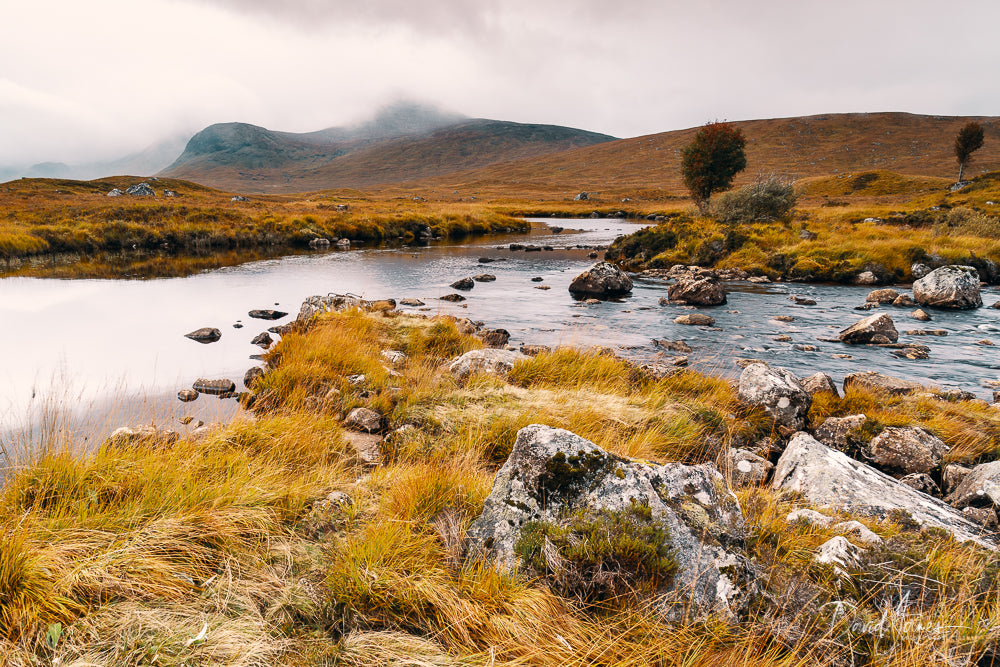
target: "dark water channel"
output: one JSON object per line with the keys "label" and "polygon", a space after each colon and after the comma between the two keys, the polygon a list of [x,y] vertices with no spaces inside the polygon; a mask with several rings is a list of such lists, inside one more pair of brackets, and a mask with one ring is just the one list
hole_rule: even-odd
{"label": "dark water channel", "polygon": [[[485,237],[466,244],[324,252],[251,262],[181,278],[138,281],[0,278],[0,342],[5,352],[0,368],[0,434],[36,422],[52,405],[108,428],[137,419],[167,424],[187,414],[210,423],[236,411],[236,403],[205,396],[191,404],[180,404],[173,394],[199,377],[229,377],[238,384],[259,350],[249,340],[274,323],[248,318],[250,308],[276,308],[291,313],[278,324],[292,319],[308,295],[351,292],[369,298],[422,298],[429,313],[451,313],[510,330],[513,343],[527,343],[613,346],[633,358],[646,359],[658,354],[652,339],[684,340],[695,349],[690,361],[696,369],[727,375],[738,373],[737,358],[759,358],[785,366],[801,376],[825,370],[839,382],[850,371],[873,370],[938,385],[961,387],[988,398],[985,381],[998,379],[1000,351],[976,343],[991,337],[1000,345],[1000,310],[985,309],[969,312],[933,312],[933,322],[921,323],[908,317],[912,310],[885,306],[901,333],[900,341],[930,345],[930,360],[898,360],[887,349],[850,347],[821,341],[868,313],[852,310],[864,300],[869,288],[819,285],[730,283],[729,304],[702,310],[715,318],[718,331],[672,323],[687,308],[657,304],[668,288],[663,282],[638,279],[631,297],[590,306],[573,299],[566,289],[573,277],[593,263],[585,246],[604,245],[639,226],[622,220],[535,220],[531,236]],[[495,273],[497,281],[477,284],[460,306],[438,300],[456,279],[481,273]],[[185,333],[209,325],[222,330],[221,341],[205,346],[183,337]],[[525,252],[506,249],[511,242],[552,246],[551,251]],[[910,329],[944,329],[947,337],[916,337],[901,332]],[[788,299],[792,294],[815,298],[816,306],[798,306]],[[553,235],[544,223],[566,227],[562,234]],[[771,319],[777,315],[792,315],[795,321],[784,323]],[[816,345],[817,351],[796,351],[795,345]],[[989,306],[997,293],[988,289],[983,298]],[[778,335],[791,336],[791,342],[774,342]],[[836,359],[833,354],[851,354],[853,359]],[[479,263],[481,256],[497,261]]]}

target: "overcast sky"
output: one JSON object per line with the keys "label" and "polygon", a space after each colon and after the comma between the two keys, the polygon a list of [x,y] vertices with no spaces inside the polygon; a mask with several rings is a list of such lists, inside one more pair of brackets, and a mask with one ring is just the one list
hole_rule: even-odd
{"label": "overcast sky", "polygon": [[49,161],[76,162],[116,157],[181,132],[193,132],[214,122],[241,121],[281,130],[308,131],[361,120],[380,106],[398,99],[421,101],[475,117],[568,125],[625,137],[693,126],[715,119],[736,120],[832,112],[893,110],[947,115],[1000,115],[1000,39],[1000,3],[995,0],[856,0],[142,0],[33,0],[7,3],[0,24],[0,165]]}

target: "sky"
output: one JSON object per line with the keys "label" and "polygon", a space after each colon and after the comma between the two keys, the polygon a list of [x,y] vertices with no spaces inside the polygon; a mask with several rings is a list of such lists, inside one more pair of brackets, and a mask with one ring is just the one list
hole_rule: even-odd
{"label": "sky", "polygon": [[142,0],[36,0],[8,3],[0,27],[0,166],[51,161],[73,163],[114,158],[217,122],[241,121],[283,131],[310,131],[364,120],[380,107],[399,100],[422,102],[474,117],[565,125],[626,137],[696,126],[715,119],[739,120],[854,111],[897,111],[949,115],[1000,115],[1000,41],[995,38],[1000,12],[997,0],[755,0]]}

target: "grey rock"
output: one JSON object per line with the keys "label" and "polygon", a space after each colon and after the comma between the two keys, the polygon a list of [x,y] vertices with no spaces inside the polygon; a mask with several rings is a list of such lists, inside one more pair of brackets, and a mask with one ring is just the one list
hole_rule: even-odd
{"label": "grey rock", "polygon": [[941,495],[939,487],[930,475],[923,473],[914,473],[903,476],[899,480],[900,482],[916,490],[929,495],[937,497]]}
{"label": "grey rock", "polygon": [[413,298],[405,298],[400,300],[400,304],[405,306],[418,307],[426,305],[422,300]]}
{"label": "grey rock", "polygon": [[896,290],[889,288],[874,290],[867,295],[866,302],[871,302],[881,304],[887,304],[892,303],[899,297],[899,293]]}
{"label": "grey rock", "polygon": [[811,395],[815,395],[821,393],[827,393],[839,397],[839,391],[834,381],[828,374],[822,372],[818,372],[801,380],[802,387]]}
{"label": "grey rock", "polygon": [[155,191],[146,183],[140,183],[129,186],[124,193],[130,196],[155,196]]}
{"label": "grey rock", "polygon": [[831,528],[849,537],[856,542],[860,542],[867,545],[879,545],[883,544],[883,540],[866,526],[857,520],[851,520],[836,523]]}
{"label": "grey rock", "polygon": [[240,195],[236,195],[232,197],[231,196],[231,201],[234,202],[247,202],[251,200],[247,197]]}
{"label": "grey rock", "polygon": [[662,348],[667,350],[684,354],[689,354],[693,352],[693,349],[683,340],[672,341],[665,339],[652,339],[653,344],[657,347]]}
{"label": "grey rock", "polygon": [[[743,516],[735,496],[726,489],[721,475],[710,465],[687,466],[680,464],[655,465],[631,462],[605,452],[592,443],[568,431],[535,424],[520,430],[509,458],[498,472],[482,513],[468,529],[468,559],[485,561],[504,571],[520,571],[525,568],[514,552],[525,525],[536,520],[557,524],[570,512],[626,511],[637,503],[650,508],[650,521],[669,530],[670,544],[678,568],[671,581],[662,583],[657,604],[660,613],[671,619],[698,617],[712,612],[735,617],[747,600],[747,587],[752,584],[747,561],[734,551],[742,546],[744,527]],[[553,473],[568,466],[579,474],[558,476]]]}
{"label": "grey rock", "polygon": [[1000,507],[1000,461],[995,461],[975,466],[946,498],[947,502],[953,506],[960,509],[967,507]]}
{"label": "grey rock", "polygon": [[890,395],[906,395],[924,391],[924,386],[918,383],[885,375],[872,371],[865,371],[846,375],[843,384],[845,395],[852,386],[875,393],[884,393]]}
{"label": "grey rock", "polygon": [[520,347],[520,353],[533,357],[545,353],[550,353],[552,349],[548,346],[535,344],[525,344]]}
{"label": "grey rock", "polygon": [[269,333],[265,331],[260,333],[251,340],[251,344],[256,345],[264,349],[268,348],[272,345],[273,341]]}
{"label": "grey rock", "polygon": [[527,355],[517,352],[500,349],[483,349],[469,351],[454,360],[449,366],[449,371],[459,383],[464,383],[473,373],[483,373],[505,377],[519,361],[531,359]]}
{"label": "grey rock", "polygon": [[970,309],[982,307],[979,273],[973,267],[965,266],[949,265],[934,270],[913,284],[913,295],[916,302],[923,306],[951,309]]}
{"label": "grey rock", "polygon": [[901,512],[907,514],[921,526],[940,528],[950,533],[959,541],[972,541],[990,550],[996,550],[995,542],[980,536],[979,528],[953,508],[938,500],[904,485],[895,479],[824,445],[805,432],[799,432],[792,438],[778,462],[772,478],[771,487],[775,490],[797,492],[808,502],[817,506],[844,510],[853,514],[885,520]]}
{"label": "grey rock", "polygon": [[184,336],[203,344],[208,344],[220,340],[221,336],[221,332],[219,329],[210,327],[204,327],[188,333]]}
{"label": "grey rock", "polygon": [[200,393],[192,389],[182,389],[178,391],[177,396],[178,400],[182,402],[191,402],[197,399]]}
{"label": "grey rock", "polygon": [[243,383],[246,388],[251,389],[258,380],[264,376],[264,372],[262,368],[258,366],[253,366],[246,371],[243,378]]}
{"label": "grey rock", "polygon": [[574,278],[569,287],[570,294],[582,296],[592,296],[602,298],[607,298],[621,296],[630,292],[633,287],[633,281],[627,274],[615,265],[602,261]]}
{"label": "grey rock", "polygon": [[754,406],[761,406],[774,420],[778,427],[790,431],[797,431],[804,427],[807,414],[812,402],[811,396],[792,373],[782,368],[774,368],[758,363],[748,365],[742,372],[739,379],[738,396],[743,403]]}
{"label": "grey rock", "polygon": [[905,294],[900,294],[892,303],[892,305],[898,307],[911,307],[916,305],[914,300],[909,295]]}
{"label": "grey rock", "polygon": [[453,282],[450,286],[455,289],[466,290],[471,290],[475,285],[475,281],[470,277],[465,277]]}
{"label": "grey rock", "polygon": [[390,364],[395,365],[405,362],[407,360],[407,356],[403,351],[389,350],[383,350],[381,353],[382,358],[389,362]]}
{"label": "grey rock", "polygon": [[489,348],[502,348],[506,345],[510,338],[510,333],[504,329],[484,329],[476,335]]}
{"label": "grey rock", "polygon": [[794,510],[787,515],[785,521],[790,524],[801,522],[822,527],[829,527],[834,521],[833,517],[828,516],[808,508]]}
{"label": "grey rock", "polygon": [[878,277],[871,271],[864,271],[856,276],[853,283],[860,285],[873,285],[878,284]]}
{"label": "grey rock", "polygon": [[493,274],[478,274],[472,278],[477,282],[491,282],[496,281],[496,276]]}
{"label": "grey rock", "polygon": [[677,324],[693,326],[714,326],[715,320],[713,317],[700,313],[681,314],[672,321]]}
{"label": "grey rock", "polygon": [[381,430],[382,426],[382,416],[376,411],[369,408],[359,407],[350,411],[343,422],[344,426],[350,429],[370,433],[375,433]]}
{"label": "grey rock", "polygon": [[941,477],[942,481],[942,489],[945,494],[950,494],[956,489],[971,471],[971,468],[959,464],[951,463],[947,463],[942,468],[942,473]]}
{"label": "grey rock", "polygon": [[258,319],[271,320],[275,320],[280,319],[288,315],[288,313],[272,309],[255,309],[248,312],[249,317]]}
{"label": "grey rock", "polygon": [[329,239],[321,237],[317,237],[310,240],[309,247],[314,249],[323,248],[328,248],[331,244]]}
{"label": "grey rock", "polygon": [[681,279],[668,287],[668,296],[670,301],[683,302],[691,305],[710,306],[725,304],[727,300],[725,291],[722,285],[714,275],[704,275]]}
{"label": "grey rock", "polygon": [[847,344],[878,344],[895,343],[898,339],[898,333],[891,318],[884,313],[869,316],[862,319],[840,332],[838,339]]}
{"label": "grey rock", "polygon": [[865,449],[866,456],[873,464],[882,469],[906,475],[913,473],[930,473],[939,467],[944,456],[950,449],[945,443],[922,428],[916,427],[888,427],[874,437]]}
{"label": "grey rock", "polygon": [[730,449],[724,457],[721,471],[726,478],[731,480],[731,484],[735,488],[750,486],[761,486],[767,482],[774,467],[772,463],[748,450],[742,449]]}
{"label": "grey rock", "polygon": [[998,526],[998,522],[996,510],[992,508],[970,507],[962,508],[962,514],[972,522],[981,526],[986,530],[995,531]]}
{"label": "grey rock", "polygon": [[864,550],[852,543],[842,536],[835,536],[820,546],[814,559],[817,563],[833,565],[834,573],[838,576],[848,576],[851,571],[858,569],[861,565]]}
{"label": "grey rock", "polygon": [[862,445],[866,444],[863,439],[863,428],[867,421],[866,414],[856,414],[843,417],[829,417],[816,429],[815,436],[820,442],[838,451],[851,452],[858,450]]}
{"label": "grey rock", "polygon": [[192,388],[199,393],[214,395],[223,395],[235,392],[236,386],[232,380],[226,379],[209,379],[199,378],[193,384]]}
{"label": "grey rock", "polygon": [[124,195],[123,191],[117,188],[113,188],[112,190],[108,192],[106,196],[113,197],[118,197]]}
{"label": "grey rock", "polygon": [[914,280],[918,280],[924,277],[932,271],[931,267],[921,263],[912,263],[911,266],[911,274]]}
{"label": "grey rock", "polygon": [[581,201],[588,200],[589,196],[587,192],[581,192],[574,196],[574,201]]}
{"label": "grey rock", "polygon": [[176,431],[168,429],[162,429],[154,425],[143,425],[134,427],[124,426],[117,429],[104,441],[106,446],[112,448],[123,448],[141,446],[154,449],[169,447],[178,441],[179,435]]}

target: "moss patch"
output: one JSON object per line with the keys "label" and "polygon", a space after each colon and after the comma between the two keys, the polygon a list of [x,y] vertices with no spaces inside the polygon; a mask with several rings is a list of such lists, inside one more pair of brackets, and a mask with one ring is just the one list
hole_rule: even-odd
{"label": "moss patch", "polygon": [[602,453],[580,450],[575,454],[568,456],[563,452],[558,452],[546,461],[543,473],[538,477],[536,496],[544,508],[552,501],[567,502],[581,493],[595,487],[603,480],[614,461],[610,457]]}

